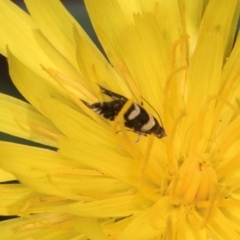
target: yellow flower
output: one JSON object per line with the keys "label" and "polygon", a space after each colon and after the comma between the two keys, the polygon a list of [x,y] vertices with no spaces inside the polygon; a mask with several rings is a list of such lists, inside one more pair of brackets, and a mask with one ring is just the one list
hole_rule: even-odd
{"label": "yellow flower", "polygon": [[[1,181],[19,180],[20,184],[0,184],[0,215],[17,215],[21,217],[0,223],[1,239],[77,239],[116,240],[199,239],[239,239],[240,235],[240,149],[240,105],[239,101],[240,87],[240,40],[234,37],[240,9],[238,0],[184,1],[171,0],[161,1],[132,1],[84,0],[90,17],[107,56],[108,60],[100,53],[83,30],[57,0],[25,0],[30,15],[18,9],[10,0],[0,0],[0,52],[8,58],[10,75],[15,85],[27,100],[29,104],[5,95],[0,94],[0,131],[45,145],[48,149],[0,141],[0,169]],[[123,120],[123,114],[133,101],[141,105],[161,122],[151,106],[159,113],[168,137],[159,139],[152,135],[144,136],[136,144],[130,143],[138,138],[136,133],[125,130]],[[86,106],[80,99],[92,103],[104,100],[97,83],[130,99],[114,122],[102,118]]]}

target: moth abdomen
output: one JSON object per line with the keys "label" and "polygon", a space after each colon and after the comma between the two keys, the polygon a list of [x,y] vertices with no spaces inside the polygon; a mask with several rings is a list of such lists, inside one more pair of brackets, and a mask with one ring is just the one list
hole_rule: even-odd
{"label": "moth abdomen", "polygon": [[[137,133],[141,135],[147,136],[149,134],[153,134],[159,138],[166,136],[165,130],[158,122],[155,117],[154,117],[149,113],[141,106],[134,102],[127,110],[124,114],[124,125],[128,128]],[[127,98],[119,94],[113,92],[99,85],[100,88],[103,94],[107,95],[113,99],[110,101],[97,102],[92,104],[90,104],[82,100],[83,103],[95,112],[108,120],[113,121],[119,113],[128,100]]]}

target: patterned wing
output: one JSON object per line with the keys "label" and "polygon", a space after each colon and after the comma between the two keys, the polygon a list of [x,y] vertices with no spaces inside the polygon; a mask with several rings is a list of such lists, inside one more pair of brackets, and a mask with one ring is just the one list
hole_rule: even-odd
{"label": "patterned wing", "polygon": [[102,116],[103,117],[111,121],[113,121],[115,118],[119,113],[126,102],[125,100],[112,100],[114,101],[106,102],[99,102],[92,104],[92,105],[84,102],[87,106],[95,112]]}
{"label": "patterned wing", "polygon": [[[139,136],[142,135],[146,136],[149,134],[153,134],[159,138],[166,136],[164,128],[160,126],[157,120],[142,107],[136,103],[133,103],[124,114],[124,126],[139,134]],[[98,114],[112,122],[119,113],[127,101],[127,98],[119,94],[113,92],[99,85],[102,93],[110,97],[113,101],[105,102],[97,102],[93,104],[90,104],[82,100],[83,103]]]}
{"label": "patterned wing", "polygon": [[127,100],[127,98],[119,94],[113,92],[109,90],[108,90],[100,85],[99,86],[100,88],[102,93],[110,97],[114,100],[121,100],[126,102]]}

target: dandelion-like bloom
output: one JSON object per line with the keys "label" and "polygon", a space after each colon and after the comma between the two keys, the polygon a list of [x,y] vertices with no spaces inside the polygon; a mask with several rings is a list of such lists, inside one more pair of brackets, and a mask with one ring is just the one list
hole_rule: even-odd
{"label": "dandelion-like bloom", "polygon": [[[163,1],[130,1],[85,0],[86,5],[95,29],[107,55],[108,60],[100,53],[82,29],[57,0],[26,0],[29,16],[7,0],[0,0],[0,51],[8,58],[10,75],[15,85],[29,102],[29,104],[5,95],[1,94],[1,115],[0,128],[2,132],[50,146],[56,151],[7,142],[0,142],[1,181],[18,179],[21,184],[1,185],[0,215],[17,215],[21,217],[0,223],[1,239],[88,239],[105,240],[109,239],[126,240],[189,239],[239,239],[240,205],[240,147],[239,83],[240,79],[240,39],[234,40],[239,11],[238,0],[184,1],[167,0]],[[101,94],[97,83],[130,99],[123,111],[133,102],[140,104],[151,114],[158,118],[150,105],[160,114],[167,137],[159,139],[152,135],[142,136],[139,142],[131,144],[137,137],[136,133],[126,130],[123,121],[123,112],[112,122],[102,118],[86,106],[80,99],[90,103],[108,100]]]}

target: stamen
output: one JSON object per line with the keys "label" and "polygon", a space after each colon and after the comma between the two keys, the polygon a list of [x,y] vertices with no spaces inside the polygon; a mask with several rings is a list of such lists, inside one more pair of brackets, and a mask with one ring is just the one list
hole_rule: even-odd
{"label": "stamen", "polygon": [[168,136],[169,141],[167,145],[167,158],[169,162],[169,169],[170,175],[172,175],[176,174],[178,168],[177,161],[175,158],[174,153],[174,139],[177,131],[177,127],[181,121],[185,114],[183,111],[174,123],[173,122],[172,128],[169,135]]}
{"label": "stamen", "polygon": [[181,176],[180,177],[179,170],[177,174],[176,173],[173,179],[171,179],[171,181],[166,191],[166,194],[168,194],[170,198],[170,202],[174,205],[179,205],[181,202],[176,193],[179,191],[179,186],[182,181]]}
{"label": "stamen", "polygon": [[[176,67],[178,68],[178,66],[176,66],[176,63],[181,63],[181,65],[187,65],[186,61],[187,57],[186,44],[189,37],[186,35],[182,35],[178,40],[174,42],[171,49],[170,60],[170,72],[173,72]],[[181,61],[177,60],[177,50],[179,46],[181,57],[180,55]],[[186,77],[182,78],[185,79],[185,78]]]}
{"label": "stamen", "polygon": [[[191,140],[189,146],[188,152],[193,152],[197,149],[197,145],[199,144],[202,134],[202,132],[201,128],[198,127],[202,125],[203,124],[204,124],[207,114],[206,114],[209,110],[209,106],[213,100],[217,100],[221,101],[231,108],[233,111],[237,111],[236,107],[234,107],[231,103],[224,99],[216,95],[212,95],[207,98],[205,102],[193,127],[191,138]],[[219,116],[214,115],[215,117],[212,122],[213,128],[212,126],[213,131],[211,132],[213,136],[214,135],[213,133],[217,131],[218,124],[217,123],[217,117]]]}
{"label": "stamen", "polygon": [[[183,71],[181,76],[179,76],[180,82],[181,80],[180,85],[178,81],[174,81],[175,84],[170,88],[170,84],[172,84],[173,80],[177,73],[181,73],[181,71],[187,69],[187,64],[186,60],[187,58],[186,45],[188,38],[188,36],[184,35],[186,36],[181,36],[172,46],[170,56],[170,72],[166,81],[165,86],[164,94],[163,109],[163,115],[165,119],[165,126],[167,130],[170,128],[171,123],[169,118],[174,110],[170,104],[173,101],[181,106],[175,108],[178,109],[184,108],[182,97],[183,96],[185,87],[184,88],[185,81],[185,77],[186,71]],[[183,46],[178,48],[180,48],[180,61],[177,57],[177,50],[179,45],[180,47],[180,43]],[[179,62],[181,67],[175,65]],[[170,99],[171,96],[175,97],[173,98],[175,99]]]}
{"label": "stamen", "polygon": [[221,111],[224,105],[226,105],[230,108],[237,114],[239,114],[240,113],[239,109],[238,109],[232,104],[220,95],[221,96],[215,96],[215,97],[218,101],[217,100],[217,105],[215,109],[214,110],[214,117],[213,121],[212,134],[217,133],[218,125],[218,120],[221,113]]}
{"label": "stamen", "polygon": [[[71,220],[75,217],[74,216],[69,214],[60,214],[50,215],[49,213],[49,217],[45,217],[48,219],[42,219],[44,220],[38,219],[33,215],[34,216],[29,216],[30,221],[32,218],[33,222],[24,224],[19,226],[15,228],[13,228],[14,233],[26,231],[33,229],[44,227],[53,227],[60,230],[62,229],[66,229],[71,228],[74,223]],[[72,224],[68,224],[71,223],[72,222]]]}
{"label": "stamen", "polygon": [[125,143],[117,148],[118,149],[120,149],[124,147],[128,147],[128,152],[137,162],[139,159],[139,154],[140,154],[137,149],[138,148],[131,147],[133,146],[133,142],[132,141],[129,137],[127,133],[127,130],[124,124],[124,115],[129,108],[133,103],[133,101],[132,100],[128,100],[124,105],[123,107],[116,117],[113,122],[112,129],[113,133],[119,132],[117,130],[118,125],[120,128],[120,130],[126,143]]}
{"label": "stamen", "polygon": [[153,145],[154,136],[152,135],[150,135],[148,139],[149,139],[148,142],[146,149],[146,151],[142,160],[141,165],[140,179],[140,183],[143,175],[144,176],[146,168],[146,167],[148,163],[149,158]]}
{"label": "stamen", "polygon": [[[171,125],[170,119],[169,119],[171,115],[170,113],[172,110],[171,101],[169,101],[170,95],[170,93],[174,96],[176,97],[175,103],[180,104],[180,102],[182,102],[181,98],[177,96],[180,96],[179,89],[177,88],[170,88],[175,76],[180,72],[187,69],[187,66],[182,66],[172,71],[168,76],[165,83],[164,92],[163,111],[163,116],[165,120],[164,123],[165,123],[165,127],[166,129],[170,129],[170,125]],[[178,109],[181,109],[181,107],[178,107]],[[183,103],[182,106],[183,108]]]}
{"label": "stamen", "polygon": [[125,79],[129,87],[133,93],[137,100],[137,102],[141,104],[141,96],[130,73],[129,70],[128,70],[126,65],[118,58],[116,62],[118,68],[121,72],[122,75]]}
{"label": "stamen", "polygon": [[[217,176],[215,172],[211,166],[205,162],[200,158],[196,157],[192,157],[184,161],[183,165],[179,169],[178,173],[172,181],[169,186],[167,192],[171,198],[171,201],[174,205],[178,202],[182,202],[187,205],[192,204],[196,202],[196,204],[205,200],[211,201],[213,198],[215,202],[217,192],[217,185],[218,181]],[[206,215],[206,218],[208,222],[208,215]]]}
{"label": "stamen", "polygon": [[[88,99],[91,101],[98,101],[98,99],[89,91],[82,85],[79,83],[56,71],[53,69],[46,68],[42,65],[41,64],[42,69],[50,75],[65,91],[69,92],[69,90],[67,90],[67,86],[71,86],[73,90],[74,89],[77,89],[81,93]],[[66,85],[63,84],[65,83]]]}
{"label": "stamen", "polygon": [[239,161],[240,157],[240,153],[238,154],[233,158],[231,158],[228,162],[227,159],[224,161],[224,165],[219,167],[216,171],[217,171],[217,175],[219,179],[220,179],[229,174],[230,174],[230,172],[236,168],[240,163]]}
{"label": "stamen", "polygon": [[214,211],[218,208],[219,198],[219,194],[214,193],[216,194],[214,196],[213,194],[209,202],[208,203],[208,207],[203,220],[200,226],[200,229],[204,228],[206,226],[210,219],[213,214]]}
{"label": "stamen", "polygon": [[47,69],[42,66],[45,71],[63,88],[69,97],[74,103],[88,115],[93,119],[100,125],[107,129],[108,130],[110,130],[110,126],[104,121],[95,113],[90,109],[73,93],[68,90],[66,85],[61,81],[59,80],[63,80],[73,86],[80,90],[81,92],[85,94],[85,96],[89,97],[97,101],[97,98],[82,85],[79,84],[71,80],[55,71],[56,70]]}
{"label": "stamen", "polygon": [[221,153],[226,153],[228,150],[233,144],[234,143],[238,141],[239,139],[240,134],[239,131],[239,126],[240,128],[239,123],[237,127],[236,125],[236,128],[232,128],[231,130],[233,131],[228,132],[228,133],[225,140],[220,144],[219,151],[223,152]]}
{"label": "stamen", "polygon": [[148,141],[145,154],[144,155],[140,160],[141,160],[140,172],[139,177],[139,188],[140,190],[147,198],[152,200],[153,201],[157,201],[159,198],[159,194],[158,194],[154,192],[149,188],[149,184],[147,183],[146,178],[148,178],[152,181],[157,184],[159,183],[159,177],[156,177],[156,173],[153,170],[148,164],[149,159],[151,151],[153,146],[154,137],[155,136],[151,135],[148,137]]}
{"label": "stamen", "polygon": [[113,130],[114,134],[117,130],[117,127],[119,124],[120,128],[121,132],[122,132],[123,136],[129,145],[130,143],[131,145],[131,141],[128,136],[126,129],[124,125],[124,115],[126,112],[130,107],[133,103],[133,101],[132,100],[128,100],[121,110],[117,116],[114,120],[113,124],[112,128],[113,126]]}
{"label": "stamen", "polygon": [[173,224],[171,216],[168,216],[167,220],[166,231],[165,236],[166,234],[165,238],[166,237],[165,239],[167,240],[171,240],[175,239],[174,234],[173,228]]}
{"label": "stamen", "polygon": [[14,117],[19,124],[20,122],[20,126],[25,125],[29,126],[32,129],[36,131],[41,134],[45,135],[46,136],[54,139],[57,140],[60,135],[49,130],[45,128],[34,123],[29,122],[29,120],[25,118],[19,113],[15,110],[13,109],[11,110],[14,116]]}
{"label": "stamen", "polygon": [[49,203],[58,202],[62,201],[66,201],[66,199],[64,198],[62,198],[54,196],[41,196],[37,197],[34,197],[28,200],[27,201],[23,208],[20,210],[20,214],[18,214],[22,216],[25,215],[27,214],[25,213],[30,207],[36,205],[34,204]]}
{"label": "stamen", "polygon": [[[223,99],[228,99],[229,93],[230,95],[231,90],[233,90],[233,85],[236,81],[240,74],[240,69],[239,71],[233,72],[229,79],[224,81],[225,84],[221,90],[219,94],[220,98]],[[224,105],[224,102],[218,102],[216,108],[215,112],[218,117]]]}
{"label": "stamen", "polygon": [[187,66],[183,66],[181,67],[180,67],[174,70],[168,75],[165,85],[164,93],[166,98],[168,98],[169,94],[169,90],[171,82],[172,82],[175,75],[180,72],[184,70],[187,70]]}
{"label": "stamen", "polygon": [[53,169],[49,168],[31,167],[32,170],[35,170],[40,171],[46,173],[55,174],[53,175],[58,174],[74,175],[77,176],[103,176],[104,174],[96,170],[89,169],[75,168],[59,168]]}

